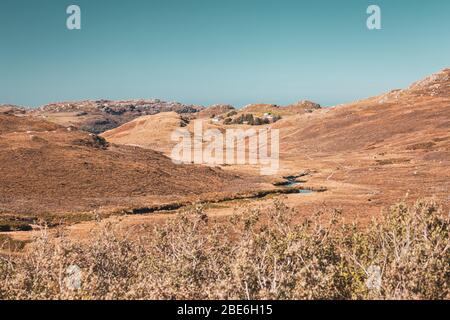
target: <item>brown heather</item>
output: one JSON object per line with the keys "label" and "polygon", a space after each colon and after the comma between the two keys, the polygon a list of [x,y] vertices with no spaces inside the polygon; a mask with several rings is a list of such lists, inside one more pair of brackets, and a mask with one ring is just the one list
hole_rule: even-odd
{"label": "brown heather", "polygon": [[[101,231],[94,234],[87,245],[73,244],[63,234],[50,238],[45,231],[22,255],[0,258],[0,299],[450,299],[450,261],[449,242],[450,220],[434,202],[419,202],[411,206],[401,203],[393,206],[383,218],[366,228],[357,227],[343,222],[338,211],[330,215],[318,214],[298,226],[291,223],[295,212],[280,202],[275,202],[270,208],[248,210],[231,218],[229,223],[211,223],[201,207],[184,212],[156,227],[145,237],[130,239],[119,230],[119,226],[100,222]],[[68,290],[65,279],[67,267],[77,265],[82,271],[82,284],[79,290]],[[371,265],[381,268],[382,281],[380,289],[368,289],[366,283]]]}

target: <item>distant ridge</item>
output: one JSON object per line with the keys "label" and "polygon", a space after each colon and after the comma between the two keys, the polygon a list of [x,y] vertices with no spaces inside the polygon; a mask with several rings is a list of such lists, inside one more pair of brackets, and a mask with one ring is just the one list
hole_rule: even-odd
{"label": "distant ridge", "polygon": [[177,102],[168,102],[157,99],[145,100],[125,100],[121,101],[103,100],[90,100],[74,102],[63,102],[48,104],[30,112],[31,114],[41,116],[50,121],[66,126],[72,125],[89,132],[97,134],[110,130],[141,116],[152,115],[164,112],[174,112],[187,115],[196,113],[205,109],[202,106],[188,105]]}

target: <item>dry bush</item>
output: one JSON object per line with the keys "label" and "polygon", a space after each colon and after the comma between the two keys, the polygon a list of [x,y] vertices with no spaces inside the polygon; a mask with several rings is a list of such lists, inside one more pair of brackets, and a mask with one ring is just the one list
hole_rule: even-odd
{"label": "dry bush", "polygon": [[[74,245],[63,234],[50,238],[45,230],[21,258],[0,258],[0,298],[5,299],[449,299],[450,262],[449,243],[450,220],[434,202],[418,202],[412,206],[401,203],[395,206],[379,221],[375,221],[366,229],[343,223],[338,210],[330,215],[318,214],[300,224],[292,224],[292,218],[297,212],[276,201],[269,208],[259,209],[251,208],[233,216],[228,223],[211,223],[201,206],[179,214],[140,238],[127,238],[116,225],[101,223],[101,231],[94,234],[87,245]],[[81,269],[81,288],[72,288],[67,285],[67,268],[74,265]],[[368,281],[374,268],[380,271],[380,286],[370,286]]]}

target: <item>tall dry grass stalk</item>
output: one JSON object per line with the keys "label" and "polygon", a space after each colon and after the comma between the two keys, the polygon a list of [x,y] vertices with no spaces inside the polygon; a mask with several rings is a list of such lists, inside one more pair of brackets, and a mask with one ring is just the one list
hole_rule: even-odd
{"label": "tall dry grass stalk", "polygon": [[[292,218],[297,213],[280,202],[275,202],[268,209],[248,209],[245,213],[234,215],[228,223],[211,223],[201,207],[182,213],[139,238],[128,238],[114,225],[101,223],[101,231],[94,234],[87,245],[76,245],[63,236],[51,237],[44,231],[23,256],[12,258],[0,258],[0,299],[450,299],[450,260],[449,243],[450,219],[434,202],[418,202],[411,207],[403,203],[395,205],[380,221],[375,221],[366,229],[343,223],[338,211],[327,217],[318,214],[300,224],[293,225]],[[68,285],[67,269],[76,265],[80,270],[80,288]]]}

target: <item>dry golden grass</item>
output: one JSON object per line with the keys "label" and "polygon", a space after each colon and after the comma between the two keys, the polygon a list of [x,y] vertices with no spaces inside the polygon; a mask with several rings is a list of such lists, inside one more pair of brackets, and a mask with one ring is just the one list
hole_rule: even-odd
{"label": "dry golden grass", "polygon": [[[265,210],[253,209],[233,216],[227,224],[211,224],[202,207],[193,208],[180,214],[136,239],[121,233],[119,225],[101,224],[100,232],[96,232],[86,245],[73,244],[62,234],[52,238],[44,231],[22,256],[0,257],[0,299],[6,299],[402,299],[450,299],[450,258],[449,245],[450,217],[444,214],[434,202],[418,202],[414,205],[397,204],[381,219],[364,230],[342,222],[340,212],[336,211],[330,215],[318,214],[301,224],[293,225],[292,218],[295,212],[280,202],[275,202]],[[67,286],[67,268],[74,265],[81,269],[81,285],[78,290]],[[374,268],[380,268],[381,282],[379,287],[370,289],[367,282]]]}

